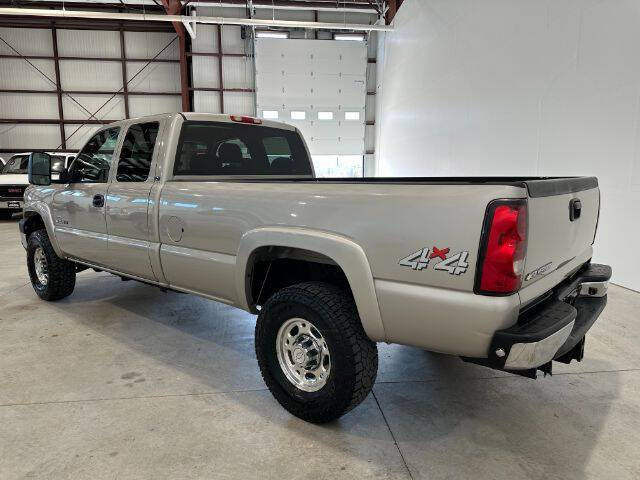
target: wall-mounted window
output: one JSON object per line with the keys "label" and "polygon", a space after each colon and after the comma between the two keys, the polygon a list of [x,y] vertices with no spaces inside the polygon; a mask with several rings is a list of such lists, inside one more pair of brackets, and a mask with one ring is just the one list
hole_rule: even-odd
{"label": "wall-mounted window", "polygon": [[291,111],[291,119],[294,120],[305,120],[306,118],[306,112],[304,111]]}
{"label": "wall-mounted window", "polygon": [[277,120],[279,117],[278,111],[270,110],[264,110],[262,113],[262,118],[267,119],[273,120]]}
{"label": "wall-mounted window", "polygon": [[257,30],[256,33],[256,37],[261,38],[273,38],[288,39],[289,37],[289,32],[287,31],[279,31],[261,30]]}
{"label": "wall-mounted window", "polygon": [[349,111],[345,112],[345,120],[347,120],[351,121],[356,120],[356,121],[360,119],[360,112],[356,111]]}
{"label": "wall-mounted window", "polygon": [[333,112],[329,111],[322,111],[318,112],[318,120],[333,120]]}

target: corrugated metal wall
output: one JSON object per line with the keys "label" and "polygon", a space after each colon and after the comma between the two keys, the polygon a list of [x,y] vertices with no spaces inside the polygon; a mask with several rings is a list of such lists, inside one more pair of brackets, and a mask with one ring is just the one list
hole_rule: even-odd
{"label": "corrugated metal wall", "polygon": [[[126,117],[125,96],[123,92],[123,67],[128,84],[128,99],[129,117],[133,117],[180,110],[180,79],[178,57],[178,42],[174,33],[148,32],[73,30],[56,29],[57,51],[59,58],[60,86],[62,92],[62,109],[65,122],[64,129],[65,148],[69,150],[78,149],[99,124],[81,125],[84,120],[118,120]],[[55,59],[19,58],[18,55],[55,57],[52,30],[47,28],[0,28],[0,54],[18,58],[1,58],[0,89],[15,91],[0,93],[0,116],[4,121],[0,127],[0,153],[4,149],[60,149],[63,145],[60,128],[57,124],[32,124],[23,122],[34,119],[55,121],[59,119],[58,98],[56,87]],[[167,45],[157,61],[147,63]],[[8,123],[12,118],[21,121],[15,124]],[[123,64],[121,59],[123,51],[127,59]]]}

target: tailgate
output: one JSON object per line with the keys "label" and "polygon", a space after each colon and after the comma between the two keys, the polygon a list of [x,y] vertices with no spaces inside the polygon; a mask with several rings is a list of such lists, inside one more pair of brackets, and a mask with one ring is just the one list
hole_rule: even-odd
{"label": "tailgate", "polygon": [[564,178],[533,180],[525,182],[529,194],[528,205],[528,239],[524,273],[521,290],[521,300],[525,302],[552,288],[576,268],[591,258],[592,246],[598,221],[600,197],[597,179],[593,177],[578,177],[576,178]]}

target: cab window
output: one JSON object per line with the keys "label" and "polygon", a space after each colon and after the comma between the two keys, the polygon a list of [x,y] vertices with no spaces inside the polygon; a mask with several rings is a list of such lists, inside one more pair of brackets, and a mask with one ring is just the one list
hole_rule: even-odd
{"label": "cab window", "polygon": [[158,121],[149,123],[137,124],[130,126],[124,139],[120,154],[116,176],[117,182],[143,182],[147,180],[149,176],[159,125]]}
{"label": "cab window", "polygon": [[72,182],[76,183],[107,183],[110,169],[120,130],[120,127],[113,127],[97,132],[87,143],[76,157],[71,167]]}
{"label": "cab window", "polygon": [[312,174],[311,163],[302,139],[296,131],[270,127],[220,122],[200,122],[188,121],[183,124],[174,167],[174,175],[203,175],[240,177],[245,176],[306,176]]}

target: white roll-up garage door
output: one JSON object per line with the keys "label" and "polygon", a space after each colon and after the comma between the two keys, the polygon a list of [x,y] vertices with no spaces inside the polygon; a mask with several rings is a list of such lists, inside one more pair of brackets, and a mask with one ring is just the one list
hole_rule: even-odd
{"label": "white roll-up garage door", "polygon": [[364,155],[367,50],[365,42],[353,41],[256,38],[256,99],[258,116],[293,124],[301,130],[313,156],[325,156]]}

